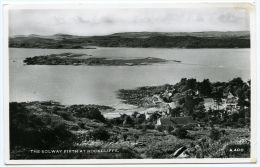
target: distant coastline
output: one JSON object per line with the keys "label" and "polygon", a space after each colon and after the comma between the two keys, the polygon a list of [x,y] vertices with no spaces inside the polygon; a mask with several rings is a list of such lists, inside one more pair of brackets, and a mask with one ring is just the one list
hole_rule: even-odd
{"label": "distant coastline", "polygon": [[14,36],[9,38],[9,48],[29,48],[52,49],[95,49],[96,46],[101,47],[117,47],[140,48],[182,48],[186,49],[203,48],[250,48],[250,31],[224,32],[213,32],[175,32],[171,33],[155,32],[135,32],[117,33],[109,35],[101,36],[78,36],[63,34],[57,34],[49,36],[44,36],[32,34],[27,36],[21,35]]}

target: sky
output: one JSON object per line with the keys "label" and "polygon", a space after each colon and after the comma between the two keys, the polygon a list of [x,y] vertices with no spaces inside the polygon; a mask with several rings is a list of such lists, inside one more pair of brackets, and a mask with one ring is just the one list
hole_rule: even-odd
{"label": "sky", "polygon": [[59,33],[75,35],[89,36],[96,35],[104,35],[122,32],[138,32],[142,31],[155,32],[191,32],[214,31],[246,31],[250,30],[249,21],[249,12],[244,9],[237,9],[230,7],[214,7],[202,8],[197,6],[190,8],[180,7],[176,8],[172,7],[164,7],[134,8],[125,6],[127,7],[115,8],[99,8],[61,9],[9,9],[9,36],[20,35],[38,34],[39,35],[51,35]]}

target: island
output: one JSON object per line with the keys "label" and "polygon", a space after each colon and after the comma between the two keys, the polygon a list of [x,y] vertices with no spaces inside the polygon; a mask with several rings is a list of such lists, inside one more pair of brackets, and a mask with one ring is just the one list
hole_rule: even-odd
{"label": "island", "polygon": [[63,53],[59,54],[55,54],[40,56],[28,57],[24,60],[24,64],[27,65],[73,65],[78,66],[78,65],[99,66],[127,66],[152,65],[152,64],[176,62],[177,61],[168,60],[157,58],[152,57],[138,58],[113,58],[95,57],[91,57],[92,55],[83,54],[67,53]]}

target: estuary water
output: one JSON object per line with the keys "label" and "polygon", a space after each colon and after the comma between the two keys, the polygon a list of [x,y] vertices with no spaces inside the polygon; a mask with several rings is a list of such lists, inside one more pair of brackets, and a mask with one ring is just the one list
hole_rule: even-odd
{"label": "estuary water", "polygon": [[[60,102],[63,104],[90,104],[109,105],[121,102],[117,98],[115,92],[120,89],[130,89],[141,86],[153,86],[167,84],[174,84],[178,82],[183,78],[195,78],[200,81],[208,78],[211,82],[222,81],[228,81],[236,77],[240,77],[246,82],[250,77],[250,49],[169,49],[147,48],[108,48],[86,49],[33,49],[9,48],[9,69],[10,101],[24,102],[27,101],[41,101],[52,100]],[[63,53],[68,52],[89,54],[93,57],[123,58],[128,57],[155,57],[170,60],[177,60],[182,63],[168,64],[162,64],[142,66],[92,66],[48,65],[23,65],[23,60],[27,57]]]}

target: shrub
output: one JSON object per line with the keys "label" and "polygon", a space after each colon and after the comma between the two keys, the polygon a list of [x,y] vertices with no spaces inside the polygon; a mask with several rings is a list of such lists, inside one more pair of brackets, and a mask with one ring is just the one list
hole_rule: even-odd
{"label": "shrub", "polygon": [[163,127],[160,125],[155,128],[160,132],[164,131],[163,130]]}
{"label": "shrub", "polygon": [[214,128],[212,128],[210,132],[210,133],[209,137],[213,140],[219,140],[221,136],[221,132],[218,130]]}
{"label": "shrub", "polygon": [[79,123],[78,122],[79,127],[83,129],[85,129],[85,123],[81,123],[83,122]]}
{"label": "shrub", "polygon": [[147,129],[155,129],[155,125],[150,122],[145,125]]}
{"label": "shrub", "polygon": [[74,138],[75,140],[75,135],[69,131],[65,124],[57,118],[59,116],[50,115],[43,111],[41,116],[35,115],[24,107],[23,104],[15,103],[10,103],[10,148],[11,150],[18,146],[20,146],[24,148],[45,149],[56,147],[60,147],[71,146]]}
{"label": "shrub", "polygon": [[75,116],[81,118],[81,117],[86,118],[100,120],[98,121],[104,122],[106,121],[104,117],[98,109],[93,107],[88,107],[90,108],[83,108],[79,110],[80,109],[77,109],[73,112],[76,112]]}
{"label": "shrub", "polygon": [[188,132],[187,131],[184,127],[182,127],[178,128],[175,132],[177,137],[181,138],[181,139],[185,138]]}
{"label": "shrub", "polygon": [[75,121],[75,119],[70,113],[63,111],[55,111],[54,113],[61,116],[63,119],[70,121]]}
{"label": "shrub", "polygon": [[142,127],[142,132],[146,132],[147,131],[147,127],[148,126],[144,125]]}
{"label": "shrub", "polygon": [[241,118],[238,119],[238,124],[242,126],[245,125],[245,119]]}
{"label": "shrub", "polygon": [[169,133],[175,129],[171,126],[167,126],[165,127],[168,133]]}
{"label": "shrub", "polygon": [[92,134],[91,134],[94,139],[99,139],[100,140],[107,141],[110,137],[110,136],[109,132],[105,129],[101,127],[99,127],[99,128],[93,131]]}
{"label": "shrub", "polygon": [[135,125],[135,128],[138,129],[142,129],[142,126],[140,125]]}

